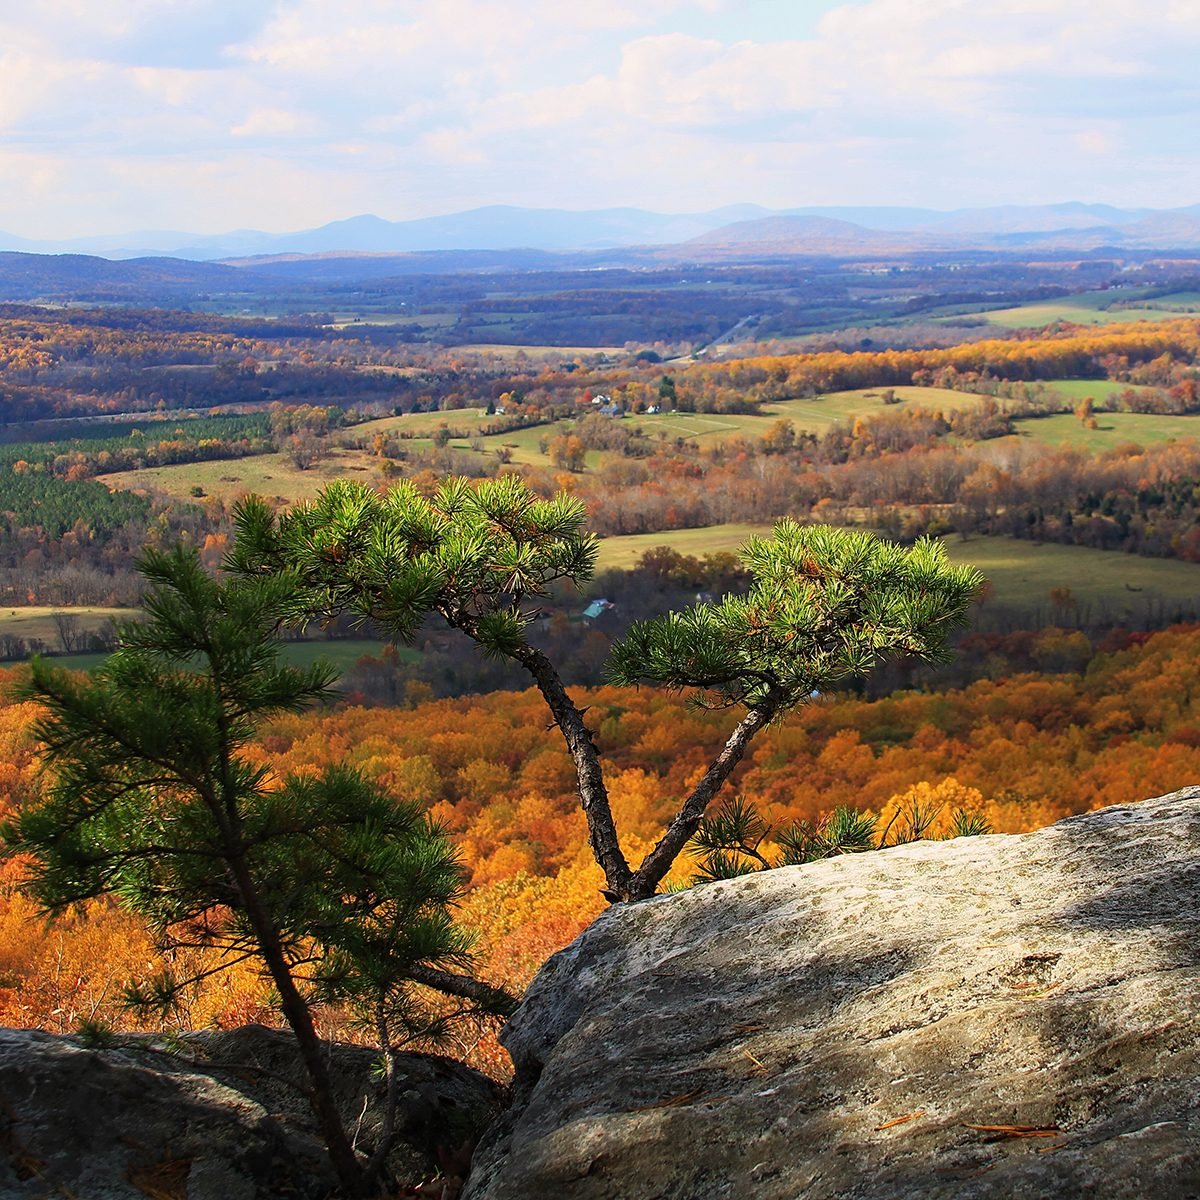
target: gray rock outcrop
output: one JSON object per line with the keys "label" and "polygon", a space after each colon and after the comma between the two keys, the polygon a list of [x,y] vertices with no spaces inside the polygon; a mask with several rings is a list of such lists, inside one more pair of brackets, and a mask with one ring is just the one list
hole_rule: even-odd
{"label": "gray rock outcrop", "polygon": [[1034,833],[918,844],[717,883],[607,913],[543,968],[503,1037],[518,1067],[515,1103],[477,1152],[467,1200],[719,1200],[724,1197],[994,1200],[1089,1197],[1111,1200],[1200,1197],[1200,787],[1083,815]]}
{"label": "gray rock outcrop", "polygon": [[[148,1036],[121,1038],[116,1048],[87,1049],[76,1041],[29,1030],[0,1029],[0,1196],[5,1200],[146,1200],[264,1200],[268,1197],[313,1200],[329,1195],[335,1182],[304,1096],[302,1068],[289,1034],[251,1025],[235,1031],[189,1034],[167,1054]],[[478,1073],[450,1060],[414,1054],[400,1056],[404,1079],[399,1114],[404,1134],[388,1165],[400,1179],[410,1182],[428,1177],[435,1147],[456,1147],[497,1109],[498,1089]],[[377,1056],[364,1048],[330,1045],[330,1062],[344,1118],[352,1124],[361,1116],[360,1143],[369,1147],[380,1120],[380,1094],[371,1069]]]}

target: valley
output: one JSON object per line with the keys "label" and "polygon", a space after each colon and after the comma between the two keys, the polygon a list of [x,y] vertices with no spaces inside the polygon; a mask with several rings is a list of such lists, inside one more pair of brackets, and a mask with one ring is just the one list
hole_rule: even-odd
{"label": "valley", "polygon": [[[537,496],[580,500],[600,541],[591,582],[552,585],[530,616],[529,635],[593,712],[594,737],[613,759],[612,798],[627,854],[645,853],[671,802],[720,740],[721,713],[687,708],[679,698],[609,684],[608,655],[642,621],[744,592],[750,579],[736,552],[783,518],[881,534],[908,546],[927,534],[987,578],[947,665],[899,659],[796,711],[758,744],[734,780],[770,824],[821,820],[835,802],[879,815],[921,805],[974,812],[996,830],[1028,830],[1069,813],[1183,785],[1195,767],[1194,713],[1160,689],[1194,657],[1200,597],[1200,343],[1187,267],[1145,266],[1137,287],[1077,289],[1079,262],[865,267],[846,262],[793,260],[617,271],[401,276],[333,305],[333,284],[282,270],[249,316],[177,279],[97,304],[83,291],[65,308],[48,293],[0,306],[0,647],[15,683],[34,651],[71,670],[94,670],[114,649],[113,622],[136,616],[145,586],[134,565],[143,548],[193,547],[206,570],[221,573],[244,498],[259,494],[278,512],[316,499],[337,480],[433,496],[448,475],[480,484],[514,475]],[[271,721],[253,751],[274,770],[312,770],[340,756],[401,799],[422,806],[453,834],[470,879],[462,910],[484,972],[514,989],[600,910],[599,877],[584,844],[571,767],[519,668],[479,656],[465,637],[426,621],[397,647],[373,623],[345,614],[288,631],[280,661],[304,669],[327,662],[338,681],[331,706]],[[107,993],[125,960],[113,937],[146,958],[142,936],[99,910],[61,926],[57,953],[78,964],[74,984],[48,983],[43,935],[13,935],[0,1016],[66,1030],[86,1010],[123,1024]],[[0,804],[8,812],[37,790],[32,705],[13,700],[0,711],[8,763]],[[222,992],[201,988],[189,999],[189,1022],[270,1018],[260,979],[241,973]],[[504,1072],[502,1053],[484,1027],[462,1054],[494,1074]],[[26,911],[10,888],[0,916],[14,930]],[[669,881],[683,887],[691,878],[684,858]],[[1099,261],[1082,270],[1104,283]]]}

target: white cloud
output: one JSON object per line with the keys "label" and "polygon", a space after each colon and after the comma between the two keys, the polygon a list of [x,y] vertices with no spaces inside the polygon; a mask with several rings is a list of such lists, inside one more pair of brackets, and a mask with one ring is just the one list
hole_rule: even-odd
{"label": "white cloud", "polygon": [[247,115],[245,119],[230,130],[232,135],[238,137],[288,137],[316,133],[320,128],[320,122],[308,115],[278,108],[258,108]]}
{"label": "white cloud", "polygon": [[[628,203],[693,210],[742,199],[782,206],[827,202],[956,204],[1077,198],[1162,205],[1200,201],[1194,124],[1200,98],[1193,65],[1200,50],[1200,0],[880,0],[800,5],[825,15],[800,29],[795,0],[777,0],[779,37],[763,17],[773,0],[755,0],[757,38],[739,22],[749,0],[623,0],[607,5],[567,5],[558,0],[235,0],[43,0],[35,5],[0,0],[0,169],[36,170],[39,186],[0,188],[0,227],[19,233],[78,233],[128,222],[171,225],[215,231],[225,224],[289,228],[369,210],[396,217],[492,202],[585,206]],[[196,189],[214,189],[213,203],[198,204]]]}

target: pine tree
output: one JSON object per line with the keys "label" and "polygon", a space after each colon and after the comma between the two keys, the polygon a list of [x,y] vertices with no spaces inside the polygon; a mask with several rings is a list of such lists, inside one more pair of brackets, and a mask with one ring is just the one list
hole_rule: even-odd
{"label": "pine tree", "polygon": [[[91,897],[110,895],[146,919],[163,947],[203,946],[225,965],[255,958],[270,978],[308,1074],[313,1111],[346,1195],[367,1195],[389,1149],[396,1101],[394,1051],[411,1031],[429,1026],[418,992],[421,984],[462,998],[476,1010],[510,1011],[513,999],[462,974],[470,945],[448,917],[462,887],[462,872],[444,832],[416,807],[399,803],[357,773],[339,766],[314,776],[277,778],[240,753],[262,720],[327,696],[335,672],[326,666],[290,667],[279,663],[278,623],[294,602],[295,580],[287,574],[219,583],[205,574],[195,551],[178,548],[167,554],[148,552],[139,567],[150,582],[145,623],[123,627],[120,649],[89,679],[33,661],[27,695],[45,705],[37,731],[53,776],[45,796],[0,833],[8,852],[28,854],[33,862],[30,890],[51,914]],[[368,1162],[355,1153],[337,1108],[310,1006],[321,999],[347,1003],[378,1038],[389,1083],[383,1138]],[[130,988],[128,999],[138,1007],[168,1009],[188,982],[168,973]]]}
{"label": "pine tree", "polygon": [[350,612],[377,623],[396,640],[409,641],[430,613],[466,634],[488,655],[513,660],[528,671],[545,700],[573,759],[593,853],[606,877],[606,895],[615,902],[652,896],[758,732],[795,706],[864,674],[890,654],[931,661],[945,658],[949,634],[964,624],[968,605],[982,582],[978,571],[950,564],[940,543],[924,538],[909,549],[860,532],[781,521],[770,538],[752,538],[739,554],[753,581],[746,593],[635,625],[613,651],[609,676],[620,685],[652,684],[690,692],[698,705],[744,709],[724,746],[641,865],[631,867],[620,848],[594,739],[552,662],[526,637],[540,598],[559,580],[583,585],[596,568],[597,540],[586,532],[584,504],[564,493],[549,501],[536,495],[515,475],[475,484],[451,478],[429,499],[403,481],[384,496],[356,483],[340,482],[288,513],[274,514],[263,501],[251,497],[238,508],[238,540],[228,565],[248,578],[295,571],[300,583],[295,620]]}

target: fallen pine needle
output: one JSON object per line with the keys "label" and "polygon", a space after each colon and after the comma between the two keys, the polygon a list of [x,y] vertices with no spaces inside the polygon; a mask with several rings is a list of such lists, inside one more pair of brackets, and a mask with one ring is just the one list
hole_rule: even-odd
{"label": "fallen pine needle", "polygon": [[926,1110],[922,1109],[894,1119],[874,1127],[874,1131],[882,1131],[907,1122],[924,1115]]}
{"label": "fallen pine needle", "polygon": [[981,1132],[992,1133],[1007,1137],[1017,1138],[1036,1137],[1056,1137],[1062,1132],[1058,1127],[1050,1126],[998,1125],[984,1125],[964,1123],[964,1127]]}
{"label": "fallen pine needle", "polygon": [[754,1064],[755,1068],[765,1074],[768,1070],[766,1066],[748,1049],[743,1049],[743,1054]]}

